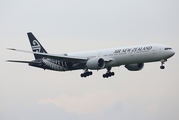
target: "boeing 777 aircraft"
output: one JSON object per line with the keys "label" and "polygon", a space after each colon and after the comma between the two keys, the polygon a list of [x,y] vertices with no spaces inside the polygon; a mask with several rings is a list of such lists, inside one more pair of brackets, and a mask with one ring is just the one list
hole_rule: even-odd
{"label": "boeing 777 aircraft", "polygon": [[172,49],[171,47],[165,45],[157,44],[153,44],[134,46],[115,48],[98,50],[81,52],[65,54],[56,55],[54,54],[49,54],[31,32],[27,33],[32,48],[32,52],[30,51],[19,50],[10,48],[9,50],[11,50],[23,52],[30,53],[34,54],[35,60],[31,61],[26,61],[8,60],[8,62],[12,62],[27,63],[31,66],[41,68],[45,70],[46,69],[58,71],[69,71],[83,69],[84,71],[85,72],[81,74],[81,77],[86,77],[92,75],[92,72],[88,70],[96,70],[107,69],[107,72],[103,75],[104,79],[109,77],[114,76],[114,72],[111,72],[111,68],[114,67],[124,65],[128,70],[132,71],[136,71],[140,70],[144,67],[144,63],[160,61],[161,63],[160,69],[161,68],[162,69],[166,68],[162,65],[167,61],[168,58],[172,57],[175,53]]}

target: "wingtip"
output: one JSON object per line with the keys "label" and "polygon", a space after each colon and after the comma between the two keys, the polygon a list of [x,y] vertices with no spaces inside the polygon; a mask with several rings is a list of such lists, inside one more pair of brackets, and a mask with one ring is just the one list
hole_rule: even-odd
{"label": "wingtip", "polygon": [[7,60],[4,62],[11,62],[11,60]]}
{"label": "wingtip", "polygon": [[4,62],[15,62],[12,60],[7,60]]}
{"label": "wingtip", "polygon": [[15,50],[17,49],[11,48],[5,48],[8,50]]}

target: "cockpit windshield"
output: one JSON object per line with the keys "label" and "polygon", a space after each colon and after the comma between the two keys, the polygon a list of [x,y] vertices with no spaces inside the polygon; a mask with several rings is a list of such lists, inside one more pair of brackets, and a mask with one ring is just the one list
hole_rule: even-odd
{"label": "cockpit windshield", "polygon": [[172,50],[172,48],[165,48],[165,50]]}

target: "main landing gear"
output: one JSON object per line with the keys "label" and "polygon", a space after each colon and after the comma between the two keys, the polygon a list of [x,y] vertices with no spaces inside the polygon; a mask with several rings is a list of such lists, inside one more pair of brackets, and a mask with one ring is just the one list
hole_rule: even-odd
{"label": "main landing gear", "polygon": [[165,69],[165,66],[163,65],[165,61],[166,62],[168,60],[161,60],[161,64],[160,69]]}
{"label": "main landing gear", "polygon": [[81,77],[86,77],[92,75],[92,72],[90,71],[87,70],[89,69],[85,69],[85,72],[81,74]]}
{"label": "main landing gear", "polygon": [[110,71],[111,69],[111,67],[110,67],[106,69],[108,70],[107,71],[106,74],[103,74],[103,78],[107,78],[115,75],[115,73]]}

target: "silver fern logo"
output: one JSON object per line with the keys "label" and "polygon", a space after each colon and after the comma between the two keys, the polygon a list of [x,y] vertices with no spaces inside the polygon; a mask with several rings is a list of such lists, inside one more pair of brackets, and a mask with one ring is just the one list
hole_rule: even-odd
{"label": "silver fern logo", "polygon": [[33,40],[32,44],[33,46],[32,45],[32,50],[35,52],[40,52],[41,48],[41,47],[37,40]]}
{"label": "silver fern logo", "polygon": [[51,59],[47,59],[43,58],[42,60],[44,64],[54,70],[61,71],[67,71],[68,69],[62,66],[52,62]]}

